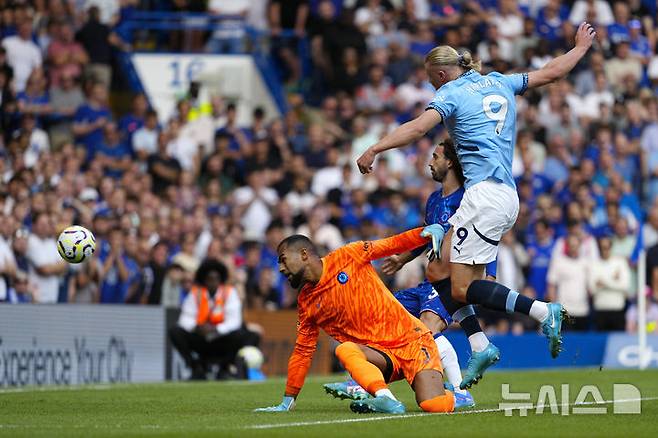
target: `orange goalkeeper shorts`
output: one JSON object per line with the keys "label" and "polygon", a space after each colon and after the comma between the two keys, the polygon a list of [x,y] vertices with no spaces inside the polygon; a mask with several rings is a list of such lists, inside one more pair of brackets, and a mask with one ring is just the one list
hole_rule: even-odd
{"label": "orange goalkeeper shorts", "polygon": [[443,369],[437,347],[430,332],[426,332],[417,340],[403,346],[396,348],[387,348],[372,344],[368,346],[386,355],[391,360],[393,369],[389,381],[395,381],[405,378],[411,386],[416,376],[420,371],[427,370],[435,370],[443,373]]}

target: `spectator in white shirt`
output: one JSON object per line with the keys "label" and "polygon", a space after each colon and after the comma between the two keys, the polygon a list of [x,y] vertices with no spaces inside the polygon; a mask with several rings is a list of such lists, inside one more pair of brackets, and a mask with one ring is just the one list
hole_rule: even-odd
{"label": "spectator in white shirt", "polygon": [[335,226],[328,222],[329,217],[328,213],[324,207],[316,207],[309,216],[307,223],[299,227],[296,232],[312,239],[314,243],[326,253],[334,250],[340,247],[344,244],[340,230]]}
{"label": "spectator in white shirt", "polygon": [[144,168],[149,155],[156,153],[158,148],[158,118],[157,113],[153,110],[148,110],[146,114],[144,126],[136,131],[133,135],[132,142],[133,149],[139,161],[144,163]]}
{"label": "spectator in white shirt", "polygon": [[245,231],[245,239],[252,240],[262,241],[264,236],[265,231],[270,222],[272,216],[271,211],[278,201],[278,196],[276,192],[273,188],[269,187],[266,180],[267,176],[265,171],[261,170],[254,170],[247,178],[248,185],[236,189],[233,195],[237,208],[237,212],[236,217],[242,218],[241,222]]}
{"label": "spectator in white shirt", "polygon": [[311,185],[311,191],[315,196],[324,197],[332,189],[341,187],[343,180],[343,171],[338,164],[339,156],[338,149],[332,148],[328,150],[326,155],[327,165],[314,173]]}
{"label": "spectator in white shirt", "polygon": [[183,170],[191,171],[197,176],[200,164],[200,149],[198,144],[184,133],[178,120],[172,119],[169,124],[169,132],[171,139],[167,146],[167,150],[168,154],[179,162]]}
{"label": "spectator in white shirt", "polygon": [[32,233],[28,239],[27,257],[30,265],[29,274],[30,282],[35,285],[35,294],[34,301],[38,303],[57,303],[59,292],[59,282],[61,275],[67,271],[68,267],[66,263],[59,256],[51,218],[47,213],[37,213],[34,219]]}
{"label": "spectator in white shirt", "polygon": [[498,257],[497,282],[513,290],[522,290],[525,282],[522,269],[529,264],[529,256],[525,249],[516,239],[514,234],[511,230],[503,236],[500,242],[499,253]]}
{"label": "spectator in white shirt", "polygon": [[566,240],[566,256],[552,258],[549,267],[547,278],[548,286],[547,297],[549,301],[562,303],[573,319],[575,323],[570,327],[574,330],[582,331],[587,330],[589,309],[587,286],[587,269],[590,261],[580,255],[580,238],[575,234],[570,234]]}
{"label": "spectator in white shirt", "polygon": [[582,222],[578,221],[568,224],[568,234],[567,236],[558,238],[553,249],[551,256],[551,260],[566,256],[568,247],[567,242],[567,237],[570,235],[574,235],[578,237],[579,245],[578,244],[580,257],[592,262],[598,260],[599,256],[598,246],[595,238],[584,230]]}
{"label": "spectator in white shirt", "polygon": [[614,234],[612,238],[612,254],[629,260],[635,248],[637,240],[637,236],[631,233],[627,219],[623,217],[619,217],[613,225],[614,229]]}
{"label": "spectator in white shirt", "polygon": [[215,15],[220,15],[240,17],[240,19],[221,19],[216,25],[216,29],[213,34],[206,47],[206,51],[210,53],[239,53],[243,50],[244,44],[244,38],[246,33],[243,19],[246,18],[250,8],[250,0],[210,0],[208,3],[208,11]]}
{"label": "spectator in white shirt", "polygon": [[604,73],[599,72],[595,74],[595,89],[584,97],[582,104],[577,110],[578,116],[584,116],[595,119],[600,117],[600,113],[601,105],[605,104],[610,107],[613,107],[615,100],[614,95],[611,91],[606,77]]}
{"label": "spectator in white shirt", "polygon": [[616,92],[623,93],[630,91],[628,82],[630,79],[633,86],[642,78],[643,70],[641,62],[636,58],[631,55],[630,49],[630,45],[628,41],[620,41],[615,48],[615,56],[611,59],[607,60],[604,67],[605,73],[611,85]]}
{"label": "spectator in white shirt", "polygon": [[590,292],[593,298],[593,305],[595,312],[595,323],[597,331],[623,331],[625,327],[624,309],[630,292],[631,273],[628,263],[623,257],[613,256],[611,251],[612,243],[611,239],[607,237],[599,238],[600,260],[590,264],[588,280]]}
{"label": "spectator in white shirt", "polygon": [[27,112],[23,117],[21,124],[21,131],[29,136],[29,143],[24,153],[25,167],[32,168],[37,164],[41,155],[50,151],[50,144],[48,134],[43,130],[36,126],[36,119],[34,115]]}
{"label": "spectator in white shirt", "polygon": [[24,91],[28,79],[33,69],[42,66],[42,55],[38,47],[32,40],[32,24],[28,19],[18,24],[18,33],[14,36],[6,37],[2,42],[2,46],[7,50],[7,60],[9,65],[13,68],[14,74],[14,85],[16,93]]}
{"label": "spectator in white shirt", "polygon": [[523,19],[521,13],[518,8],[518,4],[516,0],[499,0],[499,12],[491,20],[498,28],[501,37],[512,42],[514,42],[523,32]]}
{"label": "spectator in white shirt", "polygon": [[600,26],[606,26],[611,25],[614,21],[614,17],[609,3],[604,0],[577,0],[572,7],[569,20],[574,26],[577,26],[588,19],[590,11],[595,12],[595,23]]}
{"label": "spectator in white shirt", "polygon": [[427,74],[423,65],[418,65],[414,71],[413,75],[405,82],[397,87],[395,95],[396,100],[400,105],[398,108],[408,112],[416,104],[421,103],[424,105],[431,101],[434,95],[434,92],[432,87],[427,80]]}
{"label": "spectator in white shirt", "polygon": [[295,177],[293,184],[293,189],[286,195],[285,200],[289,207],[293,216],[301,214],[307,214],[313,206],[317,204],[317,199],[315,195],[309,191],[309,186],[308,179],[305,177],[300,175]]}

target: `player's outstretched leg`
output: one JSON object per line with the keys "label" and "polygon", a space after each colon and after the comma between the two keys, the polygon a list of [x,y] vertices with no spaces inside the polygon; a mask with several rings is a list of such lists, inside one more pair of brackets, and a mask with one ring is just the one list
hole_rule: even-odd
{"label": "player's outstretched leg", "polygon": [[382,354],[366,346],[360,346],[351,342],[346,342],[336,347],[336,355],[343,366],[360,386],[366,389],[374,398],[351,402],[350,410],[359,413],[380,413],[401,414],[406,412],[405,406],[398,401],[386,385],[383,370],[387,370],[387,360]]}
{"label": "player's outstretched leg", "polygon": [[549,350],[554,359],[561,350],[561,328],[563,321],[568,320],[568,314],[561,304],[541,302],[522,295],[498,283],[483,279],[484,265],[470,265],[458,263],[451,263],[451,287],[452,297],[456,300],[470,304],[477,304],[489,309],[511,313],[522,313],[531,317],[541,323],[542,330],[549,340]]}
{"label": "player's outstretched leg", "polygon": [[472,353],[467,365],[467,369],[460,383],[452,383],[457,387],[464,389],[469,388],[480,380],[487,369],[500,360],[500,351],[495,345],[491,344],[486,336],[483,332],[472,305],[466,305],[457,301],[451,297],[451,293],[450,278],[433,283],[433,287],[439,292],[439,296],[444,306],[452,316],[453,319],[459,322],[467,337],[471,347]]}
{"label": "player's outstretched leg", "polygon": [[474,280],[467,289],[466,298],[469,303],[478,304],[490,309],[512,313],[516,312],[528,315],[538,321],[541,325],[542,331],[547,337],[549,341],[549,349],[553,359],[559,355],[562,343],[561,334],[562,323],[568,319],[568,314],[562,305],[558,303],[545,303],[522,295],[498,283],[486,280]]}

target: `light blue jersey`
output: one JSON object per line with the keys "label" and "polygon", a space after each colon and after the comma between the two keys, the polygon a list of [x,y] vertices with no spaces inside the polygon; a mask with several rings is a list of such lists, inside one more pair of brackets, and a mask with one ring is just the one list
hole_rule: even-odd
{"label": "light blue jersey", "polygon": [[516,185],[512,173],[512,160],[516,137],[516,119],[515,94],[521,94],[526,90],[528,82],[528,73],[505,75],[495,72],[483,76],[475,70],[470,70],[439,88],[428,108],[439,112],[446,127],[456,145],[456,149],[466,178],[465,188],[489,179],[505,184],[515,189]]}

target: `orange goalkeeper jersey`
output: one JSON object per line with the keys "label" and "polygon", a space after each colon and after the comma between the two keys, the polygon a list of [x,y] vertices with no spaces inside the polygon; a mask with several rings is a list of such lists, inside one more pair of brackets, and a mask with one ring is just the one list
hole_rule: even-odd
{"label": "orange goalkeeper jersey", "polygon": [[351,341],[357,344],[395,348],[416,340],[429,330],[397,301],[381,280],[370,261],[408,251],[427,243],[427,239],[420,236],[422,228],[417,228],[401,234],[375,241],[362,241],[351,243],[332,252],[323,259],[323,273],[316,285],[307,284],[301,290],[298,297],[299,322],[296,344],[289,361],[286,394],[296,395],[301,389],[315,350],[320,328],[340,343]]}

